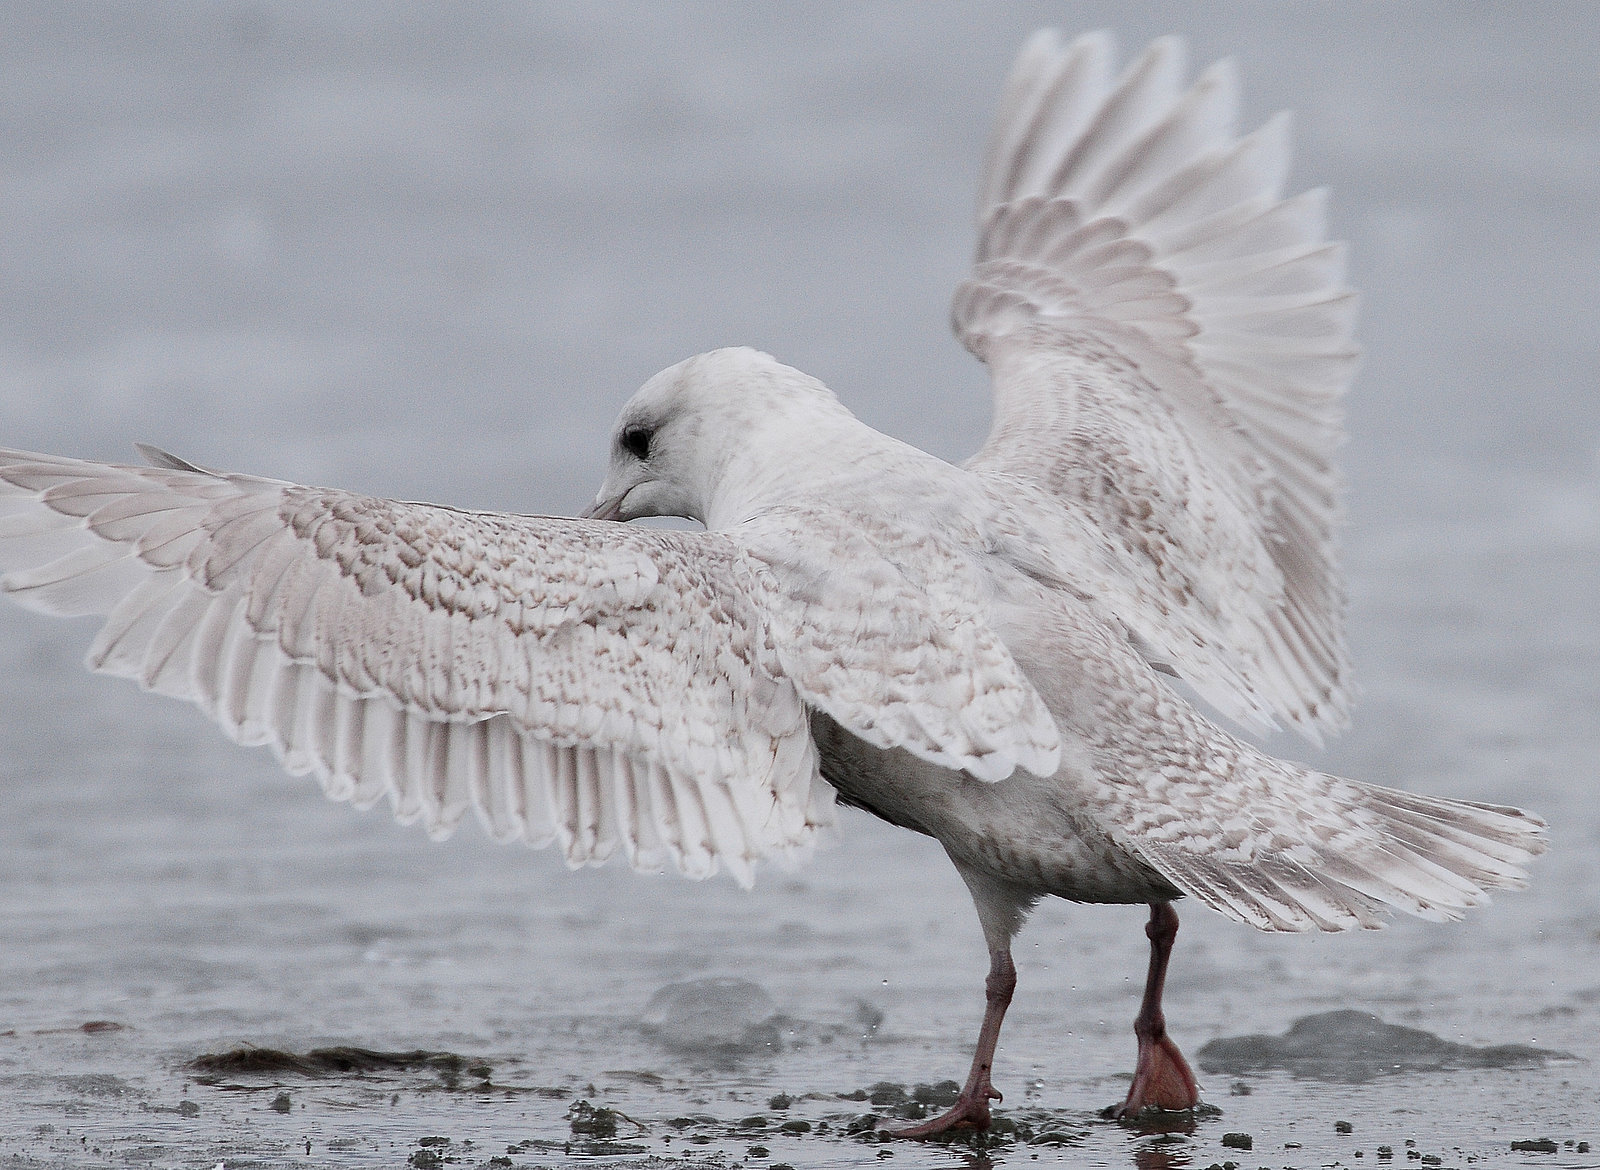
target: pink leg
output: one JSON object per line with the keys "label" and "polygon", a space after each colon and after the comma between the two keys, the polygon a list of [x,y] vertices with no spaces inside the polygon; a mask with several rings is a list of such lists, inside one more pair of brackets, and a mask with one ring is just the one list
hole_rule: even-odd
{"label": "pink leg", "polygon": [[1133,1081],[1126,1099],[1112,1114],[1118,1118],[1130,1117],[1145,1109],[1182,1110],[1193,1108],[1200,1101],[1197,1082],[1175,1043],[1167,1036],[1161,1004],[1166,968],[1178,927],[1178,916],[1169,903],[1150,903],[1151,915],[1145,930],[1151,944],[1151,955],[1143,1000],[1134,1028],[1138,1043],[1137,1063]]}
{"label": "pink leg", "polygon": [[971,1069],[965,1085],[953,1106],[941,1116],[916,1126],[891,1132],[898,1138],[924,1138],[959,1128],[986,1130],[991,1122],[989,1102],[1002,1100],[1002,1096],[991,1084],[991,1067],[1003,1019],[1016,987],[1016,971],[1008,949],[991,949],[991,969],[986,981],[986,1008]]}

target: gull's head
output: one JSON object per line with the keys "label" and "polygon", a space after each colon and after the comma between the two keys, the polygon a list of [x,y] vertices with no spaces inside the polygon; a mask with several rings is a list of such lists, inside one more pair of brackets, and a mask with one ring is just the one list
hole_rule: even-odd
{"label": "gull's head", "polygon": [[681,516],[712,525],[730,497],[758,490],[760,481],[795,454],[822,445],[824,435],[844,421],[860,426],[822,383],[751,348],[728,348],[693,356],[655,375],[626,403],[611,433],[609,471],[593,505],[583,514],[590,518],[626,520],[650,516]]}

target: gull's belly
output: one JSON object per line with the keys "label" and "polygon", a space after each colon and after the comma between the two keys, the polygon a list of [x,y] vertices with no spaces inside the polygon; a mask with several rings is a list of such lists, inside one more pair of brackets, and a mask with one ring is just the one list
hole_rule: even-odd
{"label": "gull's belly", "polygon": [[1020,769],[1007,779],[993,784],[921,760],[901,750],[873,748],[825,716],[813,714],[812,732],[821,752],[823,774],[846,804],[857,806],[889,822],[938,839],[956,863],[1035,894],[1093,903],[1133,903],[1176,898],[1182,893],[1135,856],[1117,845],[1078,798],[1068,767],[1050,778],[1038,778]]}

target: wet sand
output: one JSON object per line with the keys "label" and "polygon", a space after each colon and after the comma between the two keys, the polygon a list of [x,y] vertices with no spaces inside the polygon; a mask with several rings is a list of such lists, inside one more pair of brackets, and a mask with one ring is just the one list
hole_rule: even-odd
{"label": "wet sand", "polygon": [[[963,1074],[981,1005],[982,948],[957,880],[935,847],[852,813],[825,863],[763,881],[753,893],[605,869],[569,873],[547,856],[493,847],[472,830],[439,846],[378,816],[326,804],[308,785],[278,776],[267,758],[214,743],[190,713],[75,673],[75,651],[31,637],[24,617],[3,617],[9,676],[26,663],[42,685],[12,692],[11,749],[22,729],[47,724],[61,746],[30,749],[52,778],[8,771],[2,849],[8,947],[0,958],[0,1156],[24,1165],[376,1165],[554,1165],[610,1159],[839,1166],[881,1156],[915,1166],[1032,1162],[1071,1153],[1076,1165],[1209,1166],[1376,1164],[1382,1147],[1457,1166],[1513,1164],[1511,1141],[1554,1141],[1536,1165],[1592,1166],[1594,1066],[1555,1053],[1587,1053],[1600,1009],[1593,912],[1568,885],[1587,863],[1570,815],[1556,822],[1556,851],[1535,872],[1535,885],[1454,926],[1399,922],[1382,933],[1316,938],[1260,936],[1197,910],[1185,913],[1167,1006],[1173,1031],[1199,1066],[1208,1106],[1200,1115],[1121,1126],[1098,1116],[1125,1091],[1143,950],[1138,909],[1045,904],[1020,940],[1020,989],[999,1053],[1000,1125],[991,1136],[947,1145],[884,1144],[877,1136]],[[1299,1024],[1322,1059],[1284,1040]]]}

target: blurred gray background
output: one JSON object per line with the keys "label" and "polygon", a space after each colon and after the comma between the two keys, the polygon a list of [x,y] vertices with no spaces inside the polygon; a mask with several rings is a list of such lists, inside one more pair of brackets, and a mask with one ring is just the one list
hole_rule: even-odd
{"label": "blurred gray background", "polygon": [[[7,3],[0,11],[0,444],[123,460],[137,438],[208,465],[467,506],[572,513],[593,497],[614,410],[654,370],[710,346],[751,343],[824,379],[866,421],[952,459],[976,449],[989,419],[984,372],[947,333],[946,302],[970,255],[972,193],[988,121],[1013,54],[1033,27],[1114,28],[1127,52],[1169,31],[1188,36],[1195,68],[1231,54],[1243,75],[1247,127],[1288,106],[1298,111],[1294,187],[1331,186],[1333,235],[1350,241],[1367,360],[1349,402],[1351,634],[1366,695],[1353,730],[1321,754],[1288,740],[1279,749],[1361,778],[1540,809],[1555,826],[1532,886],[1453,929],[1403,923],[1381,937],[1277,940],[1187,911],[1168,1001],[1180,1040],[1273,1030],[1311,1011],[1355,1006],[1465,1042],[1590,1047],[1600,1023],[1600,438],[1600,5],[1572,3],[475,4],[451,6]],[[567,875],[553,857],[489,848],[470,827],[449,845],[322,801],[308,781],[280,782],[269,758],[223,745],[195,715],[78,671],[87,632],[3,609],[0,626],[0,1152],[66,1165],[100,1142],[148,1165],[298,1157],[302,1137],[329,1160],[393,1165],[427,1125],[494,1141],[566,1133],[562,1101],[501,1107],[419,1095],[374,1121],[357,1093],[281,1118],[260,1097],[193,1094],[199,1115],[174,1113],[183,1059],[240,1042],[445,1047],[524,1064],[534,1083],[587,1086],[640,1116],[756,1109],[767,1095],[957,1075],[981,1009],[982,946],[959,880],[929,844],[851,816],[831,861],[757,887],[641,880],[615,868]],[[1082,1114],[1121,1095],[1144,946],[1135,911],[1044,906],[1021,947],[1022,988],[1001,1048],[1001,1087]],[[1448,1132],[1482,1154],[1511,1136],[1582,1134],[1600,1086],[1588,1064],[1554,1071],[1406,1081],[1404,1132],[1390,1091],[1261,1080],[1247,1099],[1210,1084],[1233,1128],[1355,1116],[1359,1141]],[[810,1031],[880,1016],[860,1045],[799,1049],[707,1079],[628,1030],[662,983],[704,973],[750,978]],[[782,1151],[794,1165],[830,1164],[838,1151],[821,1142]],[[130,1030],[85,1040],[77,1025],[99,1017]],[[1201,1164],[1227,1156],[1203,1130],[1190,1153]],[[1113,1129],[1101,1153],[1137,1142]]]}
{"label": "blurred gray background", "polygon": [[571,508],[588,498],[613,410],[651,372],[691,352],[721,344],[754,344],[823,378],[869,421],[952,457],[971,451],[987,422],[981,371],[947,335],[946,301],[970,254],[972,187],[992,105],[1021,37],[1040,24],[1114,28],[1129,52],[1165,31],[1187,35],[1197,67],[1231,54],[1242,68],[1249,125],[1286,106],[1297,111],[1296,187],[1332,185],[1334,234],[1351,240],[1368,360],[1350,408],[1356,514],[1394,502],[1376,479],[1422,460],[1466,461],[1543,478],[1594,473],[1600,434],[1594,306],[1600,269],[1600,87],[1594,83],[1600,15],[1594,4],[1271,4],[571,4],[420,6],[288,4],[6,5],[0,41],[0,289],[0,425],[8,442],[101,457],[125,456],[130,438],[159,442],[221,466],[518,508]]}

